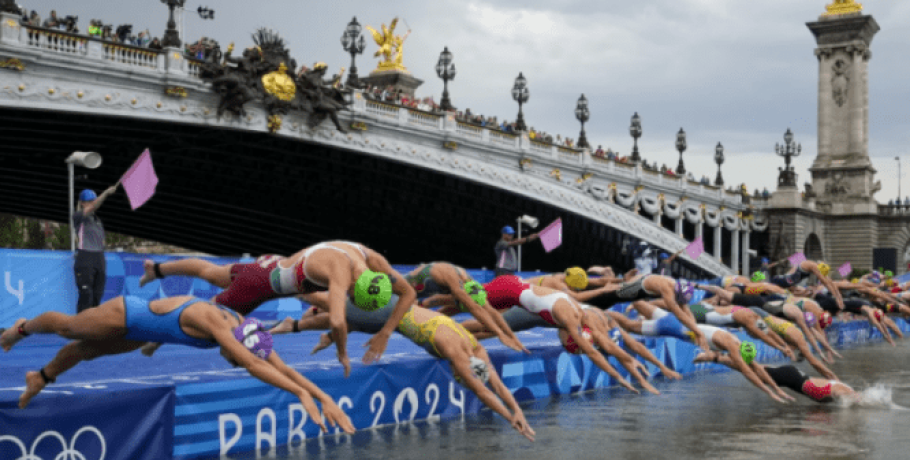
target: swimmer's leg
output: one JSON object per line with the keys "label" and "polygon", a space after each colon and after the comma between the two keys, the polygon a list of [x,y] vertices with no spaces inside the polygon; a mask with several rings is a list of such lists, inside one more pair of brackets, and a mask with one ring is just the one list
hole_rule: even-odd
{"label": "swimmer's leg", "polygon": [[143,265],[145,274],[140,278],[140,286],[143,286],[149,282],[162,276],[188,276],[202,279],[220,288],[225,289],[231,284],[230,271],[233,264],[229,264],[220,266],[201,259],[184,259],[160,263],[156,263],[150,260],[146,260]]}
{"label": "swimmer's leg", "polygon": [[91,340],[82,340],[70,342],[58,351],[57,355],[40,371],[31,371],[26,374],[26,390],[20,395],[19,408],[25,408],[33,397],[37,395],[47,384],[55,381],[57,377],[75,366],[82,361],[92,360],[101,356],[125,353],[133,351],[141,347],[145,342],[130,341],[119,339],[101,341]]}

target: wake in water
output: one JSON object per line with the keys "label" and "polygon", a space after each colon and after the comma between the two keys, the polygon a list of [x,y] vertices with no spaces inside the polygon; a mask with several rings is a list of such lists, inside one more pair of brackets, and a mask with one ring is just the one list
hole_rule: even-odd
{"label": "wake in water", "polygon": [[857,407],[861,407],[884,408],[894,410],[910,410],[910,409],[893,403],[892,398],[893,386],[888,384],[878,383],[862,391],[858,391],[853,395],[841,398],[837,401],[842,408]]}

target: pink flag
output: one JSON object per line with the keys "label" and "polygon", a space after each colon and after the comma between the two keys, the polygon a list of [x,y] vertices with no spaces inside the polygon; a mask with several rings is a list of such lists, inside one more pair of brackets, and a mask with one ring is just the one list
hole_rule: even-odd
{"label": "pink flag", "polygon": [[804,254],[805,253],[799,252],[789,257],[788,259],[791,265],[795,267],[799,265],[802,261],[806,261],[807,260]]}
{"label": "pink flag", "polygon": [[137,209],[145,203],[154,195],[158,180],[153,167],[150,151],[146,149],[125,174],[121,178],[120,180],[127,195],[133,210]]}
{"label": "pink flag", "polygon": [[704,251],[704,247],[702,237],[698,237],[698,238],[688,245],[685,249],[686,254],[693,260],[697,259]]}
{"label": "pink flag", "polygon": [[562,242],[562,225],[561,218],[558,218],[539,233],[540,239],[544,248],[547,253],[560,246]]}
{"label": "pink flag", "polygon": [[852,266],[851,263],[847,262],[840,267],[839,266],[838,271],[841,276],[841,277],[846,278],[852,270]]}

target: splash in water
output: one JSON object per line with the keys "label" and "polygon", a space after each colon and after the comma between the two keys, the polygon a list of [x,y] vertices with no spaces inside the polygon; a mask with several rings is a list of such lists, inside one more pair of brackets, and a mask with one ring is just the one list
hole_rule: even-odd
{"label": "splash in water", "polygon": [[893,403],[892,398],[893,386],[879,383],[861,391],[857,391],[854,395],[846,397],[840,398],[838,402],[840,406],[846,408],[855,406],[860,407],[884,408],[894,410],[910,410],[902,406]]}

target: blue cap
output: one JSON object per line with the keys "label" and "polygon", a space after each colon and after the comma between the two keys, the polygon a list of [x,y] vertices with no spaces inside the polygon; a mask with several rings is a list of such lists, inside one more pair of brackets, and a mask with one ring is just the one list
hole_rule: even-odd
{"label": "blue cap", "polygon": [[660,257],[659,255],[660,260],[665,260],[669,259],[669,254],[665,252],[661,252]]}
{"label": "blue cap", "polygon": [[764,257],[760,259],[762,264],[767,264],[769,263],[769,259],[767,257]]}
{"label": "blue cap", "polygon": [[515,230],[510,226],[505,226],[504,228],[503,226],[501,233],[506,234],[513,235],[515,234]]}
{"label": "blue cap", "polygon": [[95,192],[89,189],[86,189],[81,192],[80,191],[79,200],[82,201],[92,201],[98,198]]}

